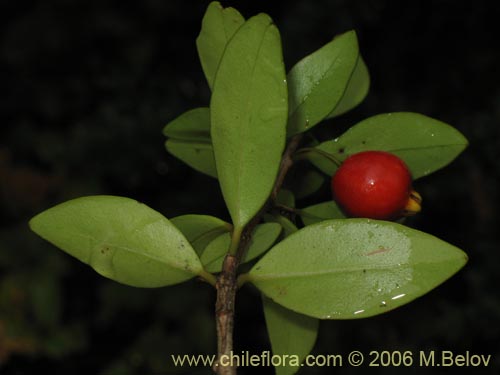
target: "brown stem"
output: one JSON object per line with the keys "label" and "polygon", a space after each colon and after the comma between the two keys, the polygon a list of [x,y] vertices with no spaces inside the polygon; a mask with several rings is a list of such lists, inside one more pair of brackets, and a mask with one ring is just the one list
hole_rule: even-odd
{"label": "brown stem", "polygon": [[217,295],[215,311],[216,315],[217,347],[218,345],[218,359],[213,369],[216,374],[223,375],[231,375],[236,374],[236,368],[228,363],[233,346],[234,316],[234,308],[236,292],[236,280],[237,258],[233,255],[229,254],[224,258],[223,268],[217,279],[216,285]]}
{"label": "brown stem", "polygon": [[[302,138],[302,134],[299,134],[292,137],[289,142],[285,151],[282,157],[278,175],[270,197],[270,201],[268,200],[267,204],[264,206],[266,210],[269,203],[272,203],[276,198],[278,193],[282,186],[287,173],[290,168],[294,163],[293,156],[294,153],[298,147]],[[261,210],[260,214],[265,213]]]}
{"label": "brown stem", "polygon": [[262,216],[271,206],[275,200],[288,171],[293,164],[293,154],[297,148],[302,138],[301,133],[291,138],[283,155],[276,180],[270,196],[262,208],[246,226],[243,230],[236,254],[237,255],[227,254],[225,257],[222,270],[218,277],[215,285],[217,293],[216,305],[215,309],[218,353],[218,359],[213,368],[214,372],[220,375],[236,375],[236,367],[229,363],[233,349],[234,313],[235,300],[237,288],[236,272],[239,264],[247,249],[251,239],[252,233]]}

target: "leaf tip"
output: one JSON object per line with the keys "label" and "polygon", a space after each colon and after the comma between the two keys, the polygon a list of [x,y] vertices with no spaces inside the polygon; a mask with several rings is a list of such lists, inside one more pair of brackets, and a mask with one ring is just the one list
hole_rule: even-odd
{"label": "leaf tip", "polygon": [[274,25],[274,23],[272,19],[268,14],[262,12],[260,13],[259,13],[255,16],[251,18],[259,19],[262,23],[265,23],[269,25]]}
{"label": "leaf tip", "polygon": [[221,11],[224,9],[220,2],[218,1],[211,1],[207,7],[205,13],[206,14],[213,10],[220,11]]}
{"label": "leaf tip", "polygon": [[33,232],[38,235],[38,236],[43,237],[42,233],[43,231],[43,224],[45,216],[46,211],[42,211],[36,215],[31,218],[28,222],[28,226],[32,232]]}
{"label": "leaf tip", "polygon": [[462,250],[460,250],[461,252],[463,262],[460,268],[462,268],[468,263],[469,259],[469,257],[467,253],[466,253]]}
{"label": "leaf tip", "polygon": [[36,230],[38,218],[39,214],[31,218],[28,222],[28,226],[30,229],[32,231],[36,233],[37,233],[37,228]]}
{"label": "leaf tip", "polygon": [[334,36],[333,40],[340,39],[338,38],[352,39],[352,41],[357,43],[358,39],[356,30],[352,29],[338,35]]}

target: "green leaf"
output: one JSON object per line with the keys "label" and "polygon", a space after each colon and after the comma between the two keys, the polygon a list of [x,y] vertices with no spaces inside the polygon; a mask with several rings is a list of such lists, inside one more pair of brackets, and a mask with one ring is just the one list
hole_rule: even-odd
{"label": "green leaf", "polygon": [[201,255],[209,243],[222,234],[230,232],[232,229],[232,225],[222,220],[212,216],[204,215],[189,214],[176,217],[171,219],[170,222],[176,226],[183,234],[190,243],[198,255],[199,257]]}
{"label": "green leaf", "polygon": [[236,9],[229,7],[224,9],[219,2],[214,1],[210,3],[203,18],[201,31],[196,41],[197,48],[203,70],[210,88],[212,88],[217,70],[227,44],[232,37],[245,21],[242,15]]}
{"label": "green leaf", "polygon": [[310,225],[322,221],[332,219],[341,219],[346,217],[338,206],[334,201],[327,201],[314,205],[304,208],[299,211],[304,225]]}
{"label": "green leaf", "polygon": [[197,142],[181,141],[173,139],[168,139],[165,144],[167,151],[194,169],[217,179],[217,171],[215,161],[213,148],[211,144],[202,142]]}
{"label": "green leaf", "polygon": [[366,65],[361,56],[359,57],[346,89],[340,101],[333,111],[326,118],[332,118],[338,116],[347,112],[359,105],[364,99],[368,93],[370,84],[370,77]]}
{"label": "green leaf", "polygon": [[293,193],[289,190],[285,189],[281,189],[278,193],[276,199],[276,203],[292,208],[296,207],[295,206],[295,198]]}
{"label": "green leaf", "polygon": [[236,33],[227,46],[219,67],[211,101],[211,132],[218,174],[224,198],[237,231],[242,229],[265,203],[272,190],[277,174],[285,144],[287,113],[287,88],[279,32],[268,16],[260,13],[246,22]]}
{"label": "green leaf", "polygon": [[263,214],[263,219],[267,222],[271,222],[278,223],[283,229],[282,236],[283,238],[287,237],[298,230],[296,226],[292,221],[285,217],[281,215],[275,214],[265,214],[264,216]]}
{"label": "green leaf", "polygon": [[297,198],[299,199],[307,197],[317,192],[322,186],[325,180],[324,175],[313,169],[309,169],[302,174],[294,176],[295,177],[292,182],[292,187],[291,189]]}
{"label": "green leaf", "polygon": [[433,236],[395,223],[362,219],[342,219],[325,221],[305,227],[276,245],[254,265],[247,277],[259,290],[279,304],[300,313],[323,319],[349,319],[367,317],[383,313],[405,304],[435,288],[463,267],[467,260],[466,254],[459,249]]}
{"label": "green leaf", "polygon": [[211,143],[210,134],[210,113],[209,108],[203,107],[190,110],[179,116],[168,124],[163,130],[163,134],[168,137],[176,140],[205,143],[209,144]]}
{"label": "green leaf", "polygon": [[263,296],[263,306],[266,323],[273,354],[287,359],[288,366],[279,366],[275,367],[277,375],[283,375],[294,374],[300,369],[300,365],[313,348],[317,337],[320,320],[296,313],[277,304],[267,297]]}
{"label": "green leaf", "polygon": [[184,113],[169,123],[163,130],[164,135],[170,137],[165,144],[167,151],[196,170],[212,177],[217,178],[217,173],[210,134],[210,113],[209,109],[204,107],[191,110]]}
{"label": "green leaf", "polygon": [[[274,223],[267,223],[263,224],[257,225],[252,235],[248,249],[241,263],[246,263],[256,258],[269,249],[275,242],[281,231],[281,225]],[[221,271],[224,258],[228,251],[232,237],[227,233],[219,236],[209,243],[201,256],[201,261],[203,265],[208,272],[219,272]]]}
{"label": "green leaf", "polygon": [[[401,112],[395,113],[380,114],[366,119],[352,127],[339,138],[321,143],[317,148],[322,151],[332,155],[342,161],[350,155],[363,151],[372,150],[381,150],[390,152],[400,157],[408,166],[414,179],[427,175],[445,166],[455,159],[468,145],[466,138],[454,128],[442,122],[417,113]],[[337,167],[331,162],[320,156],[316,155],[311,161],[326,174],[333,175]]]}
{"label": "green leaf", "polygon": [[342,98],[350,79],[358,58],[358,44],[356,35],[353,30],[336,37],[330,42],[318,50],[299,61],[289,72],[287,78],[289,90],[289,113],[288,132],[289,136],[306,131],[328,116],[337,106]]}
{"label": "green leaf", "polygon": [[30,222],[31,229],[40,236],[79,260],[93,267],[99,274],[124,284],[139,287],[160,287],[185,281],[199,274],[203,269],[195,252],[180,231],[158,212],[132,199],[113,196],[89,196],[68,201],[51,208],[32,218]]}

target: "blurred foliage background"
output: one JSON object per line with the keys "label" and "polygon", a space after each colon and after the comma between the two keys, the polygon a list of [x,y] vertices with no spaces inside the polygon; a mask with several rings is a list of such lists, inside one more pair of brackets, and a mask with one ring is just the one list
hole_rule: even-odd
{"label": "blurred foliage background", "polygon": [[[123,286],[98,276],[95,272],[30,233],[26,222],[37,212],[68,199],[91,194],[113,194],[136,198],[170,217],[186,213],[203,213],[228,218],[216,181],[197,173],[166,153],[161,130],[165,124],[183,111],[208,103],[209,93],[196,55],[195,40],[208,1],[22,0],[0,2],[0,79],[3,96],[0,112],[0,373],[9,375],[30,374],[34,372],[113,375],[208,374],[207,368],[174,368],[169,354],[215,353],[213,314],[214,293],[210,286],[195,281],[159,290],[144,290]],[[424,211],[410,223],[465,250],[471,258],[464,270],[428,295],[388,314],[365,320],[323,322],[314,353],[325,354],[375,350],[447,350],[493,355],[490,366],[473,372],[493,374],[500,370],[499,219],[500,94],[499,5],[493,1],[458,2],[454,1],[412,2],[380,0],[334,0],[242,1],[222,2],[236,7],[247,17],[263,11],[271,15],[281,31],[287,68],[343,31],[357,29],[360,47],[372,77],[372,86],[366,101],[355,110],[318,128],[321,138],[332,137],[363,118],[382,112],[414,110],[454,125],[470,140],[471,146],[450,166],[416,183],[424,199]],[[237,305],[236,349],[258,353],[269,348],[259,297],[251,287],[240,292]],[[401,372],[400,368],[369,368],[371,374]],[[326,185],[314,199],[316,203],[330,198]],[[345,366],[333,370],[339,374],[354,374],[358,369]],[[309,368],[303,374],[331,373],[333,369]],[[439,373],[440,368],[427,368],[425,373]],[[404,371],[420,373],[415,366]],[[269,367],[257,371],[272,374]]]}

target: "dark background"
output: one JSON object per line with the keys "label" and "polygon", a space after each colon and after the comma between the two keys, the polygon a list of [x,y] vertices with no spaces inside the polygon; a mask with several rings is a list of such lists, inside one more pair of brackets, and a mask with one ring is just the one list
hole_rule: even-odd
{"label": "dark background", "polygon": [[[193,171],[165,152],[161,130],[165,124],[183,111],[209,103],[209,92],[199,65],[195,43],[207,1],[86,1],[82,0],[4,1],[0,1],[0,214],[0,373],[12,375],[33,373],[127,375],[208,373],[207,369],[173,368],[170,353],[214,353],[213,290],[207,285],[193,282],[156,290],[133,289],[102,278],[87,267],[35,236],[26,225],[31,216],[55,204],[81,195],[108,194],[128,196],[142,201],[170,217],[186,213],[203,213],[228,218],[216,181]],[[328,135],[364,118],[379,113],[394,111],[417,111],[453,125],[469,139],[470,147],[450,166],[415,183],[425,200],[423,212],[410,224],[466,250],[471,260],[460,273],[427,295],[391,313],[364,320],[323,322],[314,353],[321,354],[394,350],[446,350],[493,355],[489,369],[468,369],[472,373],[500,373],[500,325],[498,209],[500,166],[500,53],[498,41],[499,9],[495,1],[456,2],[357,1],[337,0],[241,1],[222,2],[237,7],[246,18],[260,12],[270,13],[281,31],[287,68],[331,39],[335,35],[355,27],[372,80],[371,90],[364,103],[353,111],[320,127],[319,134]],[[239,293],[237,308],[236,349],[257,353],[269,349],[259,298],[250,287]],[[303,374],[353,374],[360,370],[346,366],[335,369],[307,368]],[[402,369],[364,368],[367,373],[401,373]],[[330,198],[326,187],[314,199],[319,202]],[[415,365],[404,372],[422,373]],[[441,373],[441,368],[430,368],[425,373]]]}

